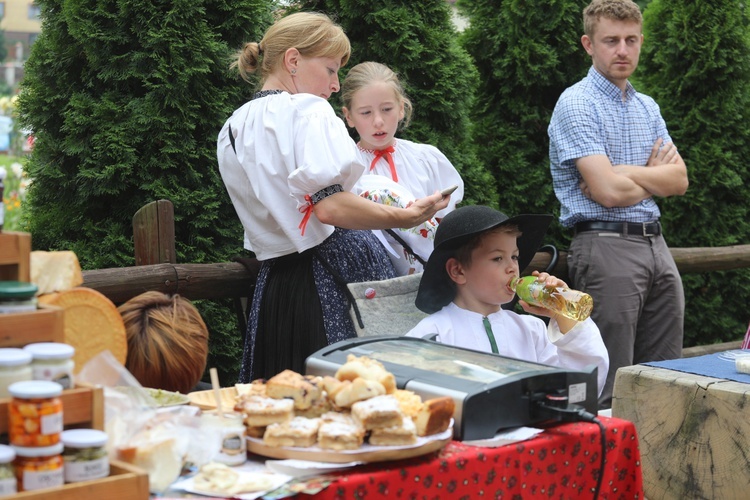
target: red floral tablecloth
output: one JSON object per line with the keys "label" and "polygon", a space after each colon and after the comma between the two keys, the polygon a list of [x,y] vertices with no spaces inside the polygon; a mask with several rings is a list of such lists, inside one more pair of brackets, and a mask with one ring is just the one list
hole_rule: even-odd
{"label": "red floral tablecloth", "polygon": [[[402,461],[377,463],[358,468],[353,472],[340,477],[315,496],[301,495],[300,498],[344,500],[400,498],[411,499],[525,499],[534,498],[557,499],[593,499],[600,468],[601,439],[599,426],[591,423],[569,423],[551,427],[533,439],[497,448],[480,448],[453,441],[438,453]],[[606,429],[606,460],[599,499],[643,499],[643,492],[640,457],[637,434],[633,423],[615,418],[599,417]]]}

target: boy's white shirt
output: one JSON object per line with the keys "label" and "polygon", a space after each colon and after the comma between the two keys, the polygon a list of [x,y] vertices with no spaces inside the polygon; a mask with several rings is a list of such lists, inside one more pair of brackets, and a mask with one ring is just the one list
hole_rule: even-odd
{"label": "boy's white shirt", "polygon": [[[603,389],[609,366],[609,357],[598,328],[591,318],[579,323],[564,336],[560,331],[556,321],[551,319],[548,327],[540,318],[527,314],[520,315],[514,312],[501,310],[488,316],[500,355],[555,366],[576,370],[580,370],[590,365],[596,365],[598,369],[598,393]],[[481,314],[458,307],[455,303],[450,303],[439,311],[423,319],[406,335],[412,337],[422,337],[437,334],[436,340],[442,343],[480,351],[491,352],[491,346],[486,332]]]}

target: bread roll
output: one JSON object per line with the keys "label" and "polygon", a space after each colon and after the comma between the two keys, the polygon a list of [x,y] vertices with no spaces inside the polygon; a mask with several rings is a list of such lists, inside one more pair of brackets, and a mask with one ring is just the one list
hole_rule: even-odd
{"label": "bread roll", "polygon": [[344,381],[348,380],[353,381],[358,378],[379,382],[385,389],[387,394],[392,394],[396,389],[396,381],[394,375],[386,370],[383,365],[379,361],[371,359],[365,356],[358,357],[350,354],[347,358],[347,362],[338,369],[335,376],[338,380]]}
{"label": "bread roll", "polygon": [[352,381],[346,381],[342,383],[342,387],[337,391],[333,399],[334,404],[340,408],[350,408],[354,403],[375,397],[385,395],[386,391],[382,384],[376,381],[368,380],[362,378],[358,378]]}

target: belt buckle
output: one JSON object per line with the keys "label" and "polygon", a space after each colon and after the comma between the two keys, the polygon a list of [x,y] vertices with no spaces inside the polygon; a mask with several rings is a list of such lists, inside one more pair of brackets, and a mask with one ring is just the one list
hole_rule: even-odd
{"label": "belt buckle", "polygon": [[[648,222],[643,222],[642,225],[642,233],[644,237],[649,237],[656,236],[659,234],[657,233],[649,233],[647,228],[649,224],[653,224]],[[659,225],[659,221],[653,223],[656,227],[658,231]]]}

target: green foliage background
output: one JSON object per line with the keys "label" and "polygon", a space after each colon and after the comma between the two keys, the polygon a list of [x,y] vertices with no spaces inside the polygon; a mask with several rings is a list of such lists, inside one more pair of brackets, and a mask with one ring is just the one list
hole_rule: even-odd
{"label": "green foliage background", "polygon": [[[581,12],[589,0],[536,0],[526,1],[458,0],[457,5],[470,24],[462,34],[461,41],[473,58],[480,76],[477,97],[471,115],[474,125],[473,140],[478,147],[480,160],[492,173],[501,197],[500,210],[509,215],[524,213],[551,213],[559,216],[559,208],[553,189],[549,167],[547,126],[558,98],[564,89],[584,77],[591,63],[580,44],[582,30]],[[550,229],[548,239],[562,248],[567,248],[569,237],[557,224]]]}
{"label": "green foliage background", "polygon": [[[242,253],[242,230],[217,171],[215,141],[223,122],[255,90],[227,69],[232,55],[246,41],[259,41],[279,6],[272,0],[38,0],[44,26],[26,65],[19,107],[21,123],[33,130],[38,141],[24,168],[34,181],[28,195],[24,218],[36,249],[70,249],[77,253],[85,269],[134,265],[131,218],[141,206],[163,197],[174,202],[178,262],[222,262]],[[353,58],[341,75],[357,62],[376,59],[399,72],[415,108],[414,123],[399,136],[438,146],[463,174],[467,188],[465,203],[495,205],[506,213],[538,212],[559,213],[549,174],[547,123],[560,92],[583,77],[591,62],[580,45],[581,12],[589,0],[457,0],[470,25],[462,35],[456,32],[444,1],[301,0],[293,8],[328,12],[342,24],[352,40]],[[747,166],[748,50],[746,6],[737,0],[644,0],[646,41],[635,83],[638,89],[654,97],[661,106],[669,128],[688,165],[691,185],[686,196],[659,200],[671,247],[719,246],[748,243]],[[748,271],[683,275],[689,305],[686,345],[739,338],[748,324]],[[241,339],[228,304],[204,300],[199,306],[211,330],[211,365],[219,367],[225,384],[232,383],[241,357]],[[571,236],[554,223],[548,239],[564,250]]]}
{"label": "green foliage background", "polygon": [[[674,247],[725,246],[750,243],[750,205],[747,198],[750,175],[747,159],[750,154],[750,21],[747,3],[734,0],[651,0],[644,14],[644,29],[646,36],[637,78],[643,89],[659,103],[671,135],[688,167],[690,186],[686,195],[659,200],[669,244]],[[701,344],[708,340],[736,340],[747,327],[750,298],[750,269],[683,275],[686,294],[686,344]]]}
{"label": "green foliage background", "polygon": [[[33,181],[28,194],[26,218],[35,249],[72,249],[78,256],[84,269],[134,266],[132,217],[141,206],[158,199],[171,199],[175,209],[176,250],[178,262],[224,262],[241,249],[242,231],[216,167],[216,136],[229,114],[244,101],[249,89],[228,72],[229,56],[246,39],[257,39],[271,21],[271,1],[140,0],[38,0],[44,25],[27,62],[18,105],[21,123],[33,130],[38,141],[25,167]],[[239,360],[240,336],[228,305],[205,301],[198,305],[211,330],[212,361],[230,373]]]}

